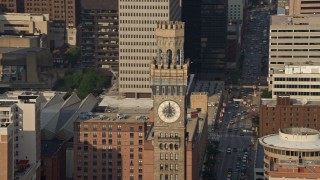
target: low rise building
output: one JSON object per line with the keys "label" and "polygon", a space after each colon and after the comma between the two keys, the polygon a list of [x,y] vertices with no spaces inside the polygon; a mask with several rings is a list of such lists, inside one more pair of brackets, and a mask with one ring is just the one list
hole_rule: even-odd
{"label": "low rise building", "polygon": [[297,179],[312,180],[320,178],[320,144],[319,131],[313,129],[305,128],[286,128],[279,130],[279,134],[273,134],[265,136],[259,139],[259,143],[264,147],[264,180],[290,180]]}
{"label": "low rise building", "polygon": [[0,47],[0,83],[1,87],[5,88],[14,89],[43,89],[43,88],[47,89],[51,88],[57,79],[57,75],[53,73],[53,62],[52,55],[48,49],[40,48],[12,48]]}
{"label": "low rise building", "polygon": [[0,47],[12,47],[19,48],[23,47],[28,48],[40,48],[41,46],[40,37],[38,36],[13,36],[3,35],[5,36],[0,36]]}
{"label": "low rise building", "polygon": [[271,134],[277,133],[278,129],[294,127],[305,127],[310,128],[319,129],[320,125],[320,102],[317,98],[316,100],[300,98],[301,99],[292,99],[288,96],[279,96],[275,99],[262,99],[259,112],[259,131],[258,133],[260,137]]}
{"label": "low rise building", "polygon": [[[49,48],[50,46],[50,25],[49,14],[40,14],[20,13],[7,13],[3,14],[0,14],[0,35],[15,35],[19,37],[20,36],[37,36],[39,37],[39,41],[40,47]],[[60,34],[55,34],[58,35]]]}

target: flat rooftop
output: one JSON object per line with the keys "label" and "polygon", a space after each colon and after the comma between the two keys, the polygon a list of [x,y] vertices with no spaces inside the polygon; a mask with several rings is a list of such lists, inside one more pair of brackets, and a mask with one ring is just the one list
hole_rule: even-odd
{"label": "flat rooftop", "polygon": [[[308,14],[304,15],[298,16],[280,15],[282,16],[276,15],[272,15],[270,18],[270,24],[271,26],[278,25],[287,26],[289,27],[295,25],[303,26],[312,25],[320,25],[320,15],[315,14]],[[301,24],[296,24],[296,22],[303,22],[301,21],[305,22],[305,23]]]}
{"label": "flat rooftop", "polygon": [[[320,100],[303,99],[290,99],[291,103],[291,105],[299,105],[312,106],[316,106],[320,105]],[[269,107],[275,107],[277,103],[277,100],[276,99],[268,98],[262,98],[261,101],[261,105],[265,105]]]}
{"label": "flat rooftop", "polygon": [[43,50],[47,50],[45,48],[41,48],[33,47],[29,48],[23,47],[17,48],[19,47],[0,47],[0,54],[24,54],[28,52],[39,52]]}
{"label": "flat rooftop", "polygon": [[279,134],[272,134],[263,137],[259,139],[260,144],[264,145],[262,146],[267,146],[278,149],[285,149],[305,151],[320,151],[320,139],[313,141],[292,141],[286,140],[283,138],[281,138]]}
{"label": "flat rooftop", "polygon": [[128,110],[132,109],[139,110],[151,109],[153,106],[153,100],[149,98],[143,98],[137,99],[120,97],[116,96],[105,96],[99,104],[98,106],[111,107],[109,108],[120,109]]}
{"label": "flat rooftop", "polygon": [[116,110],[118,111],[113,110],[112,112],[108,113],[109,112],[101,113],[90,113],[92,112],[84,113],[80,114],[77,120],[75,121],[82,122],[80,121],[93,122],[103,122],[101,121],[108,122],[144,122],[150,119],[150,115],[148,110],[143,111],[137,110],[128,109],[126,110],[120,110],[122,111]]}

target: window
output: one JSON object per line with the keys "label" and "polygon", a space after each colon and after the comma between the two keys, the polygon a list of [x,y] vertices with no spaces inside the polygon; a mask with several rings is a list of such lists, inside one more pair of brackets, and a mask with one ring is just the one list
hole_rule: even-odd
{"label": "window", "polygon": [[134,138],[134,133],[130,133],[130,138]]}

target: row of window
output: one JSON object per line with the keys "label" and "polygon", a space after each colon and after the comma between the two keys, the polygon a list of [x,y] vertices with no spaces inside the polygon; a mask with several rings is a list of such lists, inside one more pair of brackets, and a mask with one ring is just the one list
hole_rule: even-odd
{"label": "row of window", "polygon": [[160,160],[178,160],[178,154],[170,153],[171,154],[167,153],[160,153]]}
{"label": "row of window", "polygon": [[[109,131],[113,131],[113,128],[117,128],[118,131],[121,131],[122,127],[121,125],[114,126],[112,125],[105,125],[89,124],[91,125],[85,124],[83,125],[79,124],[78,127],[80,130],[83,126],[83,130],[86,131],[90,130],[91,131],[106,131],[108,129]],[[143,131],[143,126],[138,126],[138,128],[135,128],[135,126],[130,126],[129,129],[130,132],[139,131]]]}
{"label": "row of window", "polygon": [[301,88],[310,89],[308,88],[315,89],[320,89],[320,85],[291,85],[289,84],[285,85],[281,84],[280,86],[280,84],[276,84],[275,86],[274,84],[274,88]]}
{"label": "row of window", "polygon": [[295,81],[310,82],[308,81],[315,82],[320,82],[320,78],[291,78],[281,77],[277,77],[273,79],[275,79],[275,81]]}
{"label": "row of window", "polygon": [[168,2],[168,0],[120,0],[120,2]]}
{"label": "row of window", "polygon": [[121,76],[120,81],[146,81],[150,82],[150,78],[145,78],[131,77],[122,77]]}
{"label": "row of window", "polygon": [[127,24],[125,25],[132,24],[146,24],[154,26],[152,25],[157,24],[158,20],[120,20],[120,22],[119,20],[120,24]]}
{"label": "row of window", "polygon": [[[133,34],[131,33],[129,34],[122,34],[121,33],[120,38],[128,38],[130,39],[135,38],[139,38],[141,41],[141,38],[146,39],[153,39],[151,40],[155,39],[155,35],[138,34]],[[125,42],[125,40],[121,39],[120,43],[121,42]]]}
{"label": "row of window", "polygon": [[120,53],[154,53],[157,51],[153,49],[144,49],[146,48],[140,49],[128,49],[122,48],[124,49],[120,49]]}
{"label": "row of window", "polygon": [[[123,74],[149,74],[149,71],[135,70],[121,70],[120,73]],[[128,79],[129,81],[129,78],[123,78],[125,77],[119,79],[123,80],[127,80]],[[149,81],[149,78],[148,78],[143,81]]]}
{"label": "row of window", "polygon": [[[170,174],[160,174],[160,180],[174,180],[178,180],[178,175],[176,174],[177,175],[172,174],[168,175]],[[170,176],[170,179],[169,178]]]}
{"label": "row of window", "polygon": [[160,171],[169,171],[170,170],[171,171],[176,170],[177,172],[178,168],[178,165],[176,164],[160,164]]}
{"label": "row of window", "polygon": [[125,84],[120,84],[120,88],[148,88],[149,90],[150,86],[151,85],[139,85]]}
{"label": "row of window", "polygon": [[288,156],[294,156],[309,157],[320,156],[320,152],[304,152],[294,151],[282,150],[273,148],[265,147],[264,146],[264,150],[265,150],[272,153]]}
{"label": "row of window", "polygon": [[311,51],[320,51],[320,49],[271,49],[271,51],[290,51],[288,52],[296,51],[301,52],[302,51],[306,52]]}
{"label": "row of window", "polygon": [[[150,9],[154,10],[157,9],[159,10],[168,9],[168,6],[155,5],[151,6],[141,5],[120,5],[120,7],[119,5],[120,9]],[[125,2],[124,4],[126,4]]]}
{"label": "row of window", "polygon": [[271,30],[271,32],[320,32],[320,30],[312,30],[306,29],[308,30]]}
{"label": "row of window", "polygon": [[320,38],[320,36],[271,36],[271,39],[310,39],[308,38],[312,39],[316,39]]}
{"label": "row of window", "polygon": [[271,45],[320,45],[320,43],[293,43],[288,42],[284,43],[271,43]]}
{"label": "row of window", "polygon": [[125,42],[121,41],[120,44],[120,45],[124,45],[137,46],[156,46],[156,42]]}
{"label": "row of window", "polygon": [[[107,135],[107,133],[105,132],[100,133],[94,132],[90,135],[95,138],[98,137],[98,133],[100,137],[106,137]],[[89,134],[88,133],[84,133],[83,136],[84,138],[88,138],[89,136]],[[113,132],[112,134],[112,132],[108,132],[108,136],[109,138],[112,137]],[[130,138],[134,138],[134,134],[136,133],[131,133],[129,134]],[[121,132],[117,132],[117,137],[121,137],[122,133]],[[143,137],[143,133],[138,133],[138,137],[141,138]]]}
{"label": "row of window", "polygon": [[[135,55],[129,56],[119,56],[120,60],[147,60],[148,62],[148,67],[149,65],[150,60],[152,60],[152,57],[148,54],[142,54],[139,56],[133,56]],[[130,64],[134,64],[132,63],[127,63]],[[143,55],[145,56],[140,56]]]}
{"label": "row of window", "polygon": [[320,56],[312,56],[304,55],[306,56],[300,55],[293,56],[291,55],[281,55],[275,56],[277,55],[271,55],[270,58],[320,58]]}
{"label": "row of window", "polygon": [[308,96],[320,96],[320,92],[285,92],[278,91],[274,92],[274,95],[293,95]]}
{"label": "row of window", "polygon": [[122,67],[149,67],[149,63],[120,63],[118,64]]}

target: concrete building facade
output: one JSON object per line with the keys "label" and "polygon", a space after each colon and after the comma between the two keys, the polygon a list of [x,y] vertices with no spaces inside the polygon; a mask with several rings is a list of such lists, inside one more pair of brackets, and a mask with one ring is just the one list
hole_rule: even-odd
{"label": "concrete building facade", "polygon": [[181,19],[181,5],[179,0],[162,0],[156,1],[144,0],[140,1],[132,0],[120,0],[119,3],[119,92],[123,94],[127,97],[135,98],[151,98],[150,75],[150,64],[155,53],[157,45],[156,46],[155,30],[159,21],[172,21]]}
{"label": "concrete building facade", "polygon": [[63,38],[62,40],[57,38],[53,40],[49,43],[54,47],[60,47],[63,43],[67,43],[71,45],[76,45],[77,35],[77,30],[78,20],[77,13],[80,1],[74,0],[63,0],[61,1],[43,0],[40,2],[36,0],[29,0],[24,3],[24,13],[32,13],[49,14],[50,20],[54,21],[53,22],[50,28],[55,35],[59,35]]}
{"label": "concrete building facade", "polygon": [[229,22],[234,21],[238,21],[242,22],[244,18],[244,12],[245,4],[245,0],[228,0],[228,20]]}
{"label": "concrete building facade", "polygon": [[119,28],[118,5],[118,0],[95,0],[94,3],[89,0],[81,0],[81,26],[82,24],[81,33],[81,40],[82,64],[94,66],[93,65],[101,70],[109,70],[118,71],[119,67],[119,37],[118,33]]}
{"label": "concrete building facade", "polygon": [[[19,37],[24,36],[35,36],[39,37],[39,41],[40,47],[49,48],[50,44],[49,45],[51,33],[49,29],[50,25],[49,15],[47,14],[40,14],[18,13],[6,13],[4,14],[0,14],[0,35],[10,35]],[[7,46],[5,47],[9,47],[11,46]]]}
{"label": "concrete building facade", "polygon": [[265,136],[259,139],[259,143],[264,147],[264,180],[295,179],[304,179],[308,180],[320,178],[320,166],[319,162],[320,158],[320,150],[318,144],[320,144],[319,131],[313,129],[305,128],[288,128],[284,129],[280,129],[278,134],[274,134]]}
{"label": "concrete building facade", "polygon": [[[272,93],[272,97],[274,98],[278,95],[290,95],[294,97],[316,98],[318,91],[310,86],[319,84],[317,79],[318,73],[314,71],[311,72],[311,69],[316,70],[316,64],[319,63],[320,51],[319,52],[320,46],[319,40],[320,36],[320,16],[316,15],[311,15],[307,16],[271,16],[270,33],[269,56],[269,78],[268,76],[269,89]],[[295,71],[290,69],[295,68]],[[310,70],[303,70],[308,69]]]}
{"label": "concrete building facade", "polygon": [[48,88],[52,87],[57,77],[53,74],[52,70],[53,66],[52,57],[48,49],[40,48],[0,48],[0,76],[1,80],[0,83],[3,87],[17,89],[21,89],[25,88],[30,89],[30,87],[35,89]]}
{"label": "concrete building facade", "polygon": [[[11,136],[7,137],[7,141],[12,144],[8,147],[2,146],[0,151],[5,153],[9,156],[6,157],[9,163],[7,167],[7,171],[3,171],[0,173],[5,173],[0,178],[1,179],[11,180],[12,179],[40,179],[40,153],[41,155],[40,140],[41,137],[40,132],[40,102],[42,101],[42,97],[37,95],[30,94],[26,94],[22,92],[18,92],[16,93],[8,93],[5,97],[1,97],[0,101],[3,106],[1,107],[7,107],[7,109],[2,111],[1,126],[1,137],[3,134],[5,128],[10,135]],[[1,165],[6,167],[6,162]],[[6,140],[4,137],[1,141]],[[2,126],[6,124],[10,126]],[[7,130],[11,127],[10,131]],[[6,149],[1,149],[4,147]]]}

